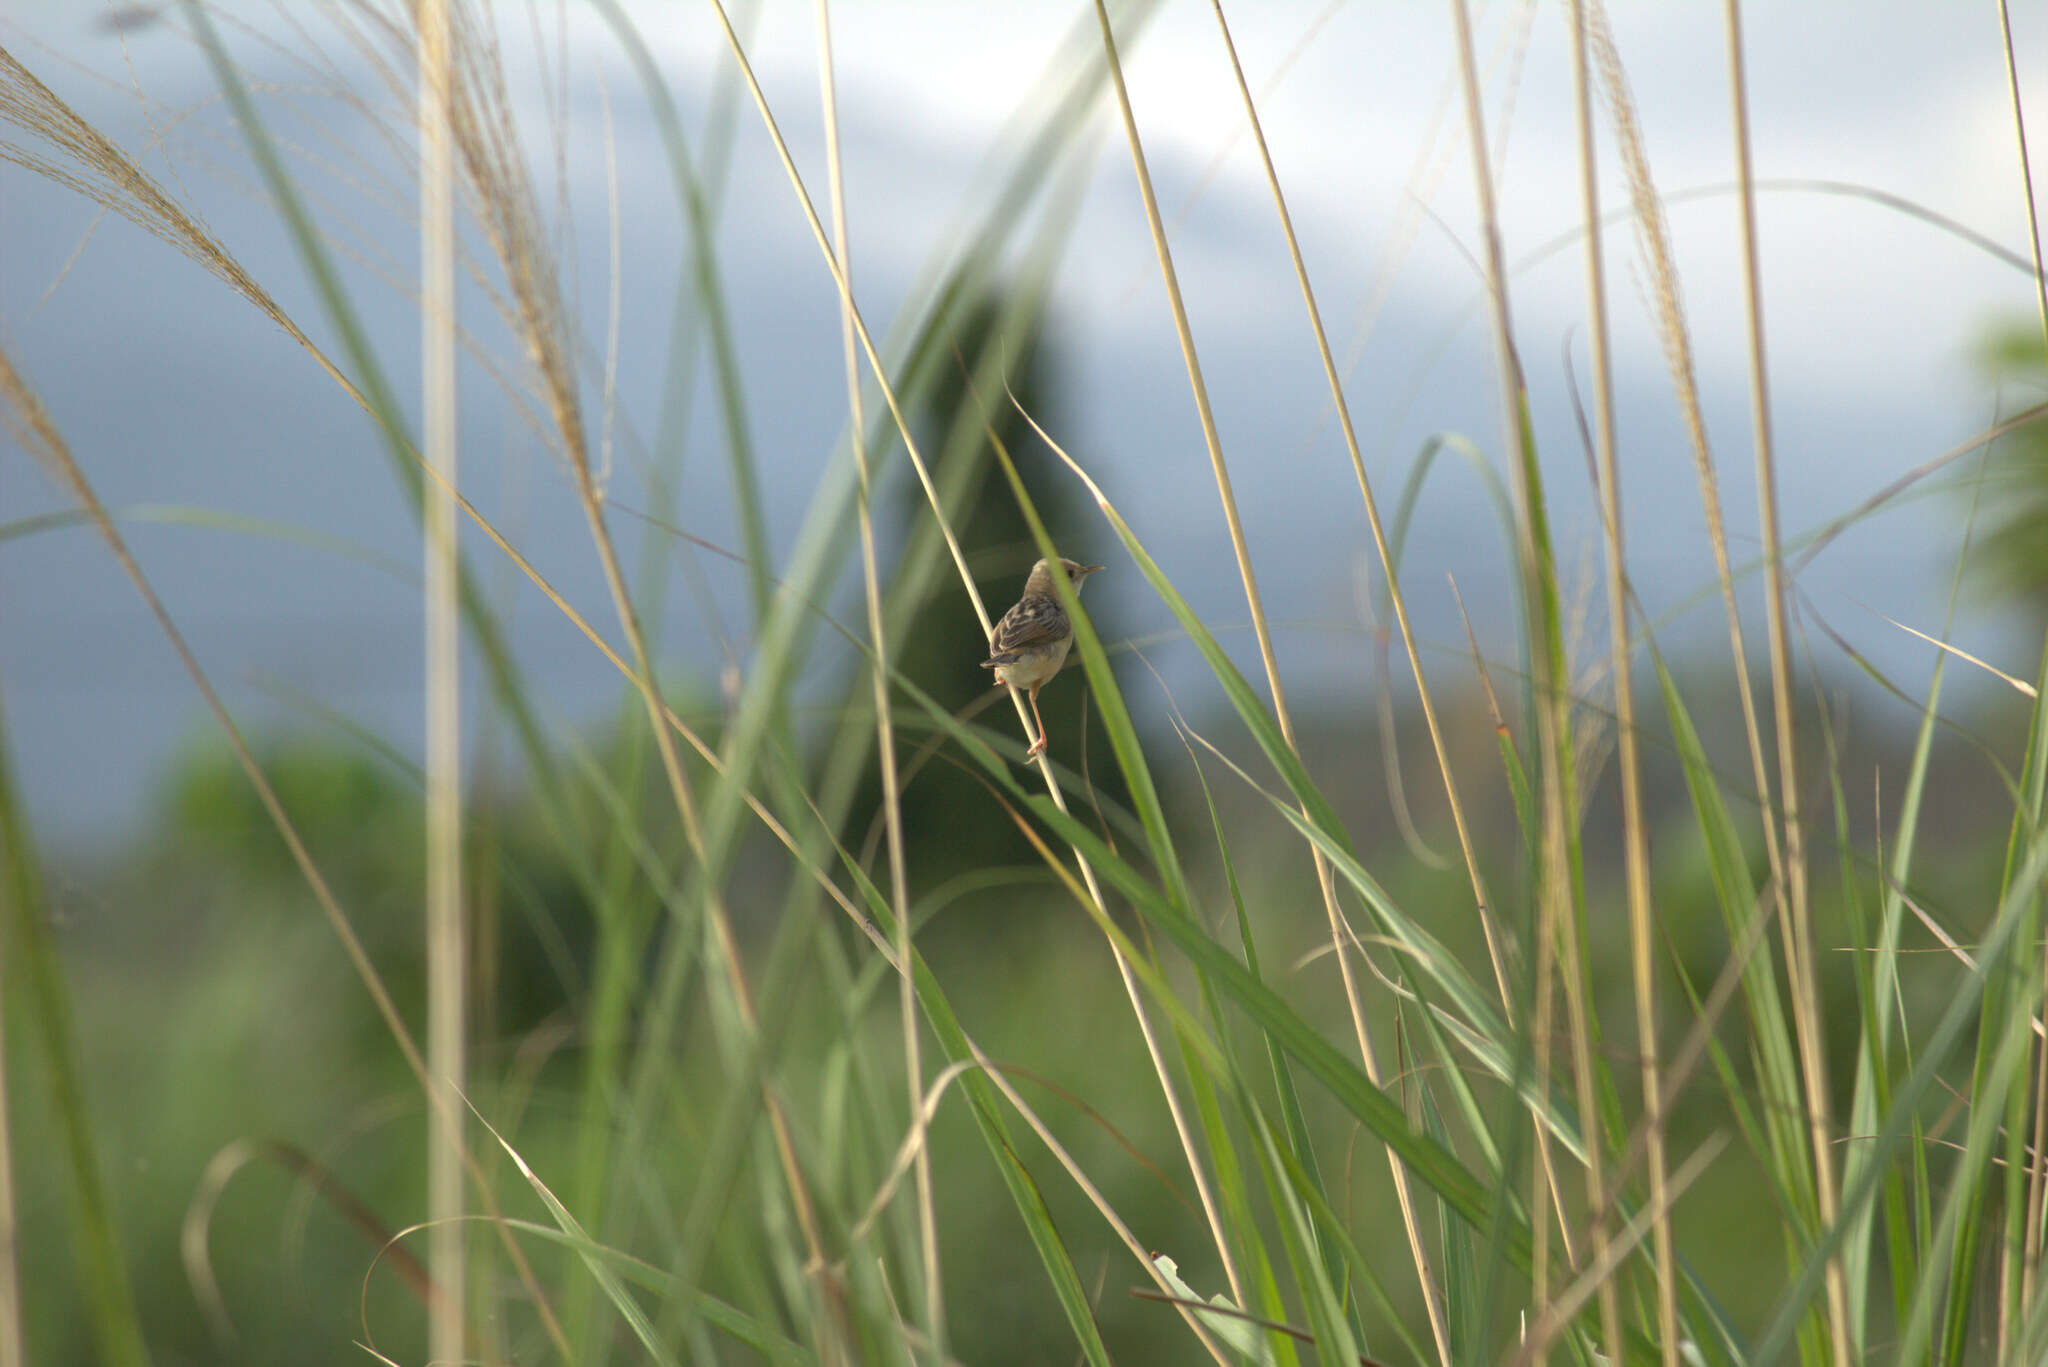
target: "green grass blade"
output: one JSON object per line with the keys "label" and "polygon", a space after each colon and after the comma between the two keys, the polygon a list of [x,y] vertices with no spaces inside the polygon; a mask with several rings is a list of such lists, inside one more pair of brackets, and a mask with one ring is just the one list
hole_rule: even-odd
{"label": "green grass blade", "polygon": [[680,1367],[655,1332],[639,1302],[628,1292],[608,1261],[594,1253],[595,1244],[568,1210],[530,1167],[516,1149],[472,1106],[476,1118],[499,1144],[546,1208],[614,1307],[632,1330],[651,1359],[662,1367]]}
{"label": "green grass blade", "polygon": [[40,1036],[51,1095],[49,1106],[63,1139],[67,1192],[73,1211],[73,1242],[88,1306],[87,1324],[102,1360],[117,1367],[143,1367],[149,1360],[120,1238],[93,1135],[74,1036],[74,1017],[51,929],[51,918],[28,828],[12,778],[4,725],[0,723],[0,882],[0,931],[6,938],[7,994],[15,1021],[27,1016]]}
{"label": "green grass blade", "polygon": [[[1054,1293],[1091,1367],[1108,1367],[1110,1361],[1084,1285],[1035,1180],[1021,1162],[1001,1114],[995,1089],[975,1071],[967,1072],[961,1081],[973,1118],[1052,1285]],[[962,1025],[937,980],[919,954],[914,956],[912,965],[918,1001],[949,1063],[963,1063],[975,1057]],[[841,861],[886,940],[895,943],[896,930],[887,898],[868,879],[855,860],[842,849]]]}
{"label": "green grass blade", "polygon": [[[2048,872],[2048,838],[2033,839],[2008,891],[1978,945],[1978,969],[1965,975],[1950,997],[1925,1042],[1913,1072],[1897,1090],[1893,1112],[1869,1142],[1869,1165],[1854,1185],[1846,1188],[1837,1221],[1817,1238],[1751,1359],[1761,1367],[1780,1361],[1819,1289],[1827,1261],[1852,1230],[1852,1223],[1877,1195],[1884,1171],[1911,1132],[1914,1110],[1934,1091],[1940,1071],[1964,1045],[1964,1034],[1978,1018],[1989,981],[2011,970],[2016,935],[2035,884]],[[2013,1007],[2030,1012],[2038,1006],[2043,986],[2036,975],[2021,972],[2014,976],[2024,986]],[[1922,1272],[1927,1278],[1939,1277],[1943,1250],[1937,1245]],[[2000,1067],[2009,1072],[2017,1062],[2003,1062]],[[1949,1207],[1960,1218],[1962,1203]]]}

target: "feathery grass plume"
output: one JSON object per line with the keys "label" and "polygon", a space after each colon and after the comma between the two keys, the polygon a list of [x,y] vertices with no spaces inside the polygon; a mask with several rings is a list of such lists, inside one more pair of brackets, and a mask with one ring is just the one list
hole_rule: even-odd
{"label": "feathery grass plume", "polygon": [[[1654,1254],[1657,1339],[1663,1367],[1677,1367],[1679,1347],[1676,1252],[1670,1218],[1671,1202],[1654,977],[1650,867],[1632,672],[1631,612],[1634,597],[1626,569],[1605,279],[1604,242],[1600,218],[1587,27],[1586,0],[1571,0],[1569,7],[1575,138],[1578,144],[1590,345],[1594,386],[1595,476],[1600,499],[1610,638],[1609,666],[1614,699],[1630,946],[1631,979],[1637,1023],[1643,1115],[1637,1129],[1645,1147]],[[1590,797],[1594,783],[1588,774],[1581,789]]]}
{"label": "feathery grass plume", "polygon": [[[1633,99],[1602,3],[1592,0],[1587,9],[1588,37],[1630,191],[1637,239],[1651,289],[1652,311],[1693,455],[1697,482],[1728,628],[1729,648],[1755,791],[1768,814],[1772,792],[1737,605],[1717,474],[1705,430],[1695,365],[1668,225],[1651,174]],[[1797,1155],[1797,1159],[1771,1169],[1786,1185],[1784,1195],[1791,1207],[1818,1223],[1817,1165],[1832,1160],[1811,1148],[1811,1130],[1792,1119],[1808,1113],[1784,1008],[1768,964],[1760,961],[1753,971],[1749,991],[1753,1046],[1769,1090],[1762,1120],[1772,1134],[1774,1151]],[[1761,824],[1770,877],[1764,893],[1770,900],[1788,896],[1790,873],[1777,822],[1767,815]],[[1799,961],[1788,916],[1778,920],[1789,962]],[[1746,898],[1727,905],[1739,919],[1754,915]],[[1740,922],[1731,921],[1731,935],[1740,936]]]}
{"label": "feathery grass plume", "polygon": [[301,346],[359,402],[364,402],[350,381],[335,367],[209,229],[167,192],[128,155],[0,46],[0,121],[37,141],[33,144],[0,137],[0,158],[71,190],[117,214],[185,255],[261,312]]}

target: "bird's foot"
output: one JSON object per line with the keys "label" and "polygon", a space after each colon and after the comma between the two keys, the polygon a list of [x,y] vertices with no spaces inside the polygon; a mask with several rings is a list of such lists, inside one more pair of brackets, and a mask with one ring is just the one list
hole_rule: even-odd
{"label": "bird's foot", "polygon": [[1035,741],[1027,751],[1025,757],[1027,761],[1036,757],[1046,750],[1047,741],[1042,733],[1039,738]]}

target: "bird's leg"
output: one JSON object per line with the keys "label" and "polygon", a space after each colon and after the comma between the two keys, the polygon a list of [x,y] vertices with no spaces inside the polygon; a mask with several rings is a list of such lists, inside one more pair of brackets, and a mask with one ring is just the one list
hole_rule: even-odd
{"label": "bird's leg", "polygon": [[1028,751],[1026,756],[1027,760],[1035,757],[1046,749],[1047,739],[1045,727],[1037,707],[1038,688],[1034,687],[1029,690],[1029,698],[1037,731],[1037,738]]}

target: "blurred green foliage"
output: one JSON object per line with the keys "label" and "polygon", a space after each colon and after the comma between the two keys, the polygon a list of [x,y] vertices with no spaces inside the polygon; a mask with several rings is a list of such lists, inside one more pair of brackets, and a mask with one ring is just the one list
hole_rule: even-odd
{"label": "blurred green foliage", "polygon": [[[2048,609],[2048,430],[2036,422],[2001,440],[1985,460],[1983,506],[1989,524],[1975,558],[1981,579],[1996,596],[2022,604],[2036,617]],[[1979,354],[1980,370],[2002,392],[2001,420],[2048,397],[2048,359],[2039,322],[2004,324],[1989,335]]]}

